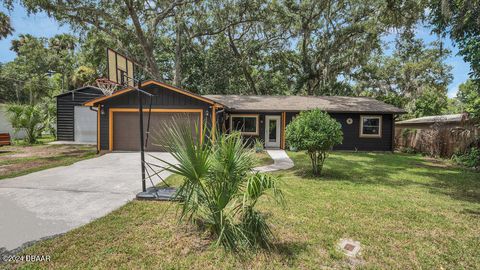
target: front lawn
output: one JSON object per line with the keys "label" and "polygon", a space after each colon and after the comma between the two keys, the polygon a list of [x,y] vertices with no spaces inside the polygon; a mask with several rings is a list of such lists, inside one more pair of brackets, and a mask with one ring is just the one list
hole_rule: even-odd
{"label": "front lawn", "polygon": [[78,161],[96,156],[96,150],[95,146],[83,145],[50,145],[46,144],[26,145],[21,143],[17,143],[11,146],[0,147],[0,180],[2,179],[14,177],[54,167],[70,165]]}
{"label": "front lawn", "polygon": [[[480,257],[478,253],[480,242],[480,174],[452,166],[448,163],[412,155],[367,153],[334,153],[327,159],[324,174],[321,178],[315,179],[308,174],[310,164],[307,156],[301,153],[288,153],[295,161],[295,168],[277,174],[282,177],[282,186],[287,202],[286,209],[280,210],[269,201],[262,201],[261,209],[269,212],[268,218],[278,239],[276,243],[277,250],[268,256],[262,252],[236,257],[217,248],[212,248],[209,238],[191,226],[179,225],[174,217],[176,212],[173,203],[134,201],[108,215],[63,236],[40,243],[26,250],[26,254],[51,255],[53,261],[41,264],[27,264],[23,267],[60,268],[72,269],[101,268],[208,269],[270,269],[289,268],[312,269],[338,269],[354,267],[372,269],[463,269],[480,269]],[[360,256],[356,259],[350,259],[337,250],[336,245],[340,238],[349,238],[361,242],[362,248]]]}

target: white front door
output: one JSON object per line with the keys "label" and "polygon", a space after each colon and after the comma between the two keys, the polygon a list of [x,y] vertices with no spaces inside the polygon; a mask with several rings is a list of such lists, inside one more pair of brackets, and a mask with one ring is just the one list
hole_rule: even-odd
{"label": "white front door", "polygon": [[265,117],[265,146],[268,147],[279,148],[280,146],[280,134],[281,116],[277,115],[268,115],[266,116]]}

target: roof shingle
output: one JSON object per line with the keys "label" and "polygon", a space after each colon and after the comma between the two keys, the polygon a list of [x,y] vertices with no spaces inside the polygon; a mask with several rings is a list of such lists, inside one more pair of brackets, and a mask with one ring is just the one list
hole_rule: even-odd
{"label": "roof shingle", "polygon": [[369,97],[326,96],[254,96],[232,95],[203,95],[205,97],[225,105],[233,111],[301,111],[319,108],[328,112],[350,112],[373,113],[393,113],[398,114],[405,113],[404,110]]}
{"label": "roof shingle", "polygon": [[455,122],[459,123],[468,119],[468,118],[467,114],[451,114],[449,115],[441,115],[429,116],[417,118],[410,119],[402,121],[396,122],[396,125],[421,124],[425,124],[442,123],[455,123]]}

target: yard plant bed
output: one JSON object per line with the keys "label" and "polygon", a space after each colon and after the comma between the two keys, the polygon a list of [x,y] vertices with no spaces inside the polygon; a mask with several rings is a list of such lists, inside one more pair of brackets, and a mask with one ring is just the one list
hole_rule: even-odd
{"label": "yard plant bed", "polygon": [[[286,209],[277,209],[270,200],[261,201],[261,208],[271,213],[268,218],[277,237],[275,250],[270,256],[260,251],[237,256],[212,247],[210,237],[202,234],[194,227],[177,223],[174,203],[134,201],[106,216],[57,238],[39,243],[23,252],[27,254],[51,255],[51,262],[36,264],[11,264],[10,267],[31,268],[55,268],[76,269],[99,268],[210,269],[277,269],[284,268],[317,269],[321,268],[338,269],[350,268],[383,269],[480,269],[480,257],[478,253],[480,234],[478,227],[480,215],[480,174],[439,161],[426,159],[415,155],[368,153],[333,153],[326,161],[322,177],[316,178],[310,175],[310,160],[304,153],[288,153],[296,164],[292,170],[274,173],[282,177],[281,185],[287,202]],[[360,255],[352,260],[336,249],[338,240],[348,238],[361,243]]]}
{"label": "yard plant bed", "polygon": [[96,156],[96,150],[94,146],[80,145],[54,145],[40,144],[30,146],[18,145],[9,146],[0,148],[0,180],[2,179],[14,177],[53,167],[69,165],[78,161]]}

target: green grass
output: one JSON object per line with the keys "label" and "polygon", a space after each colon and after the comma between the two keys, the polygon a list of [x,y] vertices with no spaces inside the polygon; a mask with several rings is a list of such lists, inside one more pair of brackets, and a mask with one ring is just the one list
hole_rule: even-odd
{"label": "green grass", "polygon": [[39,146],[51,142],[55,141],[55,137],[50,135],[46,135],[37,139],[37,142],[33,144],[31,144],[27,142],[23,139],[13,139],[13,144],[17,146]]}
{"label": "green grass", "polygon": [[[443,161],[429,160],[417,155],[367,153],[334,153],[327,159],[323,177],[315,178],[309,174],[309,160],[304,153],[289,153],[295,163],[294,169],[277,173],[282,179],[282,186],[287,202],[286,209],[278,209],[268,200],[262,201],[260,207],[267,215],[277,239],[275,244],[277,248],[271,255],[260,252],[237,256],[212,247],[210,238],[192,226],[176,223],[176,209],[172,203],[134,201],[106,216],[57,238],[42,242],[24,251],[29,254],[52,255],[50,263],[21,265],[26,269],[35,268],[51,268],[78,269],[98,268],[213,269],[278,269],[282,268],[305,269],[342,269],[355,267],[361,269],[480,269],[480,258],[478,251],[480,240],[480,174],[453,166]],[[336,249],[336,243],[342,238],[350,238],[361,242],[362,247],[361,254],[357,259],[349,259]]]}
{"label": "green grass", "polygon": [[268,165],[273,164],[273,160],[268,154],[265,150],[264,152],[254,153],[254,156],[256,160],[255,162],[255,166],[264,166]]}

